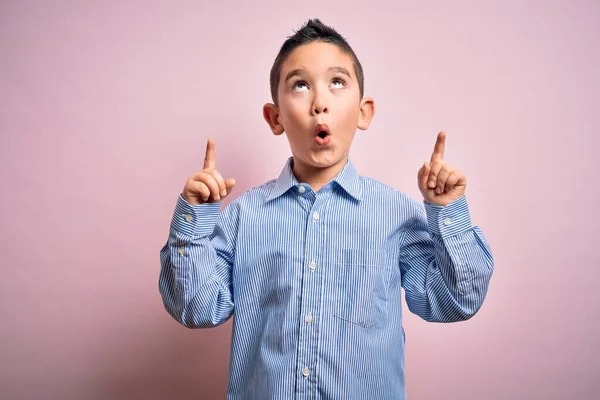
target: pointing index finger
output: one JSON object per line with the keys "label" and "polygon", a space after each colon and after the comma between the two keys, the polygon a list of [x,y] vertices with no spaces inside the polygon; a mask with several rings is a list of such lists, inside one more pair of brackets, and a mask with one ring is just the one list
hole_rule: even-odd
{"label": "pointing index finger", "polygon": [[443,131],[438,134],[436,143],[431,158],[431,162],[443,160],[444,156],[445,146],[446,135]]}
{"label": "pointing index finger", "polygon": [[216,159],[215,152],[216,154],[215,147],[216,147],[215,143],[213,139],[208,139],[207,144],[204,162],[204,169],[214,169],[216,166]]}

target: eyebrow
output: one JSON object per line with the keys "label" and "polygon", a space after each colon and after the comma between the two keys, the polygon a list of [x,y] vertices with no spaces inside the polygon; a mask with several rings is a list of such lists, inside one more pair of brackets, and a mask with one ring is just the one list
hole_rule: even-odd
{"label": "eyebrow", "polygon": [[[285,82],[286,82],[291,78],[295,76],[301,75],[303,72],[307,72],[303,68],[300,68],[289,71],[285,78]],[[349,72],[346,68],[337,66],[338,67],[331,67],[326,71],[334,71],[339,72],[346,75],[350,78],[351,78],[351,76]]]}

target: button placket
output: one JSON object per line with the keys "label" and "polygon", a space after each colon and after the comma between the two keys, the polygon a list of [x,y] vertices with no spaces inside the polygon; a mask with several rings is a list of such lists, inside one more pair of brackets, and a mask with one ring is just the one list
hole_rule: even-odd
{"label": "button placket", "polygon": [[319,244],[322,240],[322,234],[325,232],[321,226],[322,222],[322,215],[316,210],[323,199],[316,198],[309,210],[308,218],[313,220],[306,225],[306,244],[304,252],[305,268],[302,272],[303,280],[301,299],[301,312],[300,319],[304,322],[299,334],[299,344],[300,350],[298,359],[299,377],[300,381],[298,386],[299,392],[304,392],[308,395],[313,390],[310,385],[313,380],[308,378],[314,372],[311,368],[316,362],[318,344],[317,343],[319,329],[312,311],[316,310],[320,302],[320,296],[321,274],[315,274],[319,260]]}

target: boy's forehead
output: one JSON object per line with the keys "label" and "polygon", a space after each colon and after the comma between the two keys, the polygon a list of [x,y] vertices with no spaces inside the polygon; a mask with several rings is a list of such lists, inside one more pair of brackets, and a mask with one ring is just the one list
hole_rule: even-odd
{"label": "boy's forehead", "polygon": [[295,69],[303,69],[310,73],[319,73],[327,71],[332,67],[345,67],[351,74],[353,71],[353,65],[351,57],[334,44],[316,41],[298,47],[292,51],[282,66],[282,76],[285,76],[286,72]]}

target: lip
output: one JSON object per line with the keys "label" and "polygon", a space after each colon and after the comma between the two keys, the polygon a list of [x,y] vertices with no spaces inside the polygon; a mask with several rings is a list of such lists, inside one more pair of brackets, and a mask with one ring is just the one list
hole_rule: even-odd
{"label": "lip", "polygon": [[315,129],[314,135],[316,136],[322,131],[327,133],[327,135],[330,135],[330,131],[328,125],[326,124],[318,124]]}

